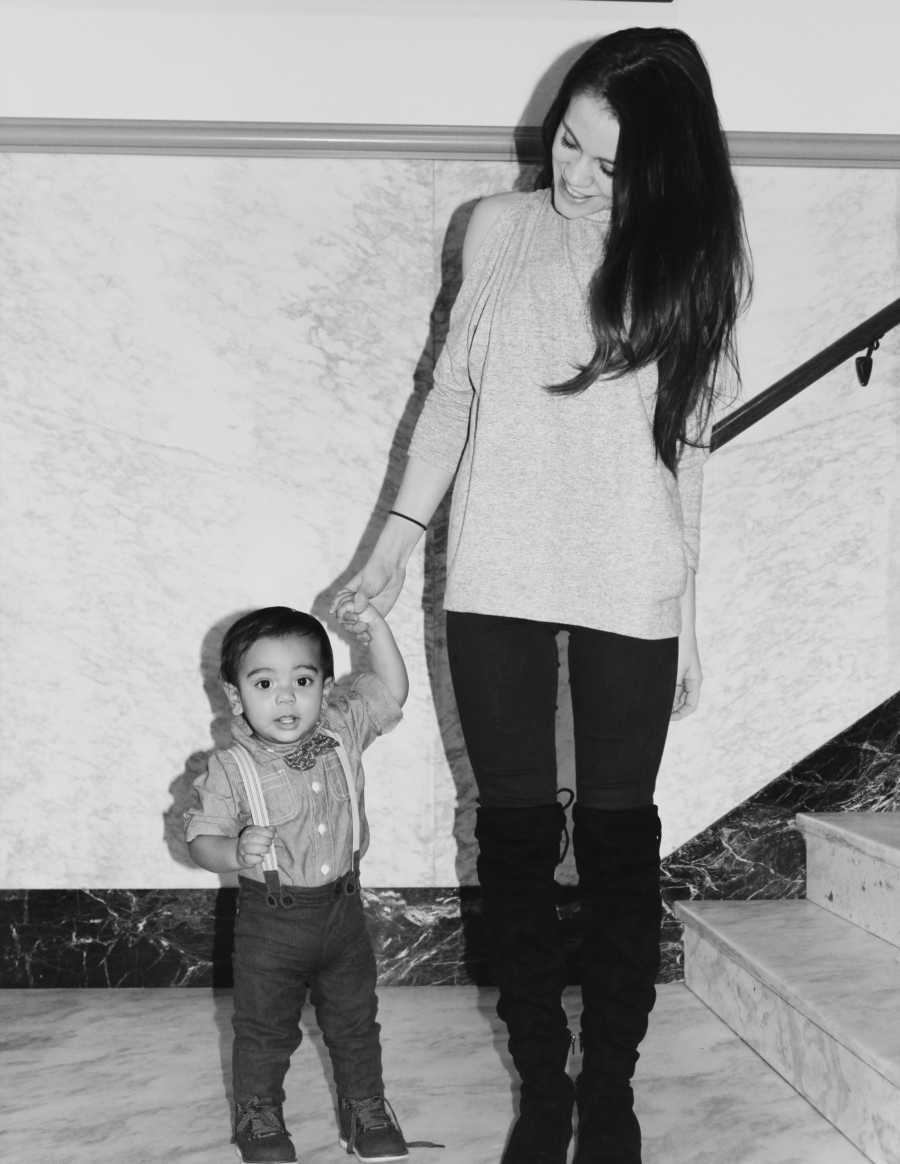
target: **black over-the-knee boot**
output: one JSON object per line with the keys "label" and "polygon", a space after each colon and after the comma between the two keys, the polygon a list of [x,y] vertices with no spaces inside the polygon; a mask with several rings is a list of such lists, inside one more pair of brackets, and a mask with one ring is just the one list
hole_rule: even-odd
{"label": "black over-the-knee boot", "polygon": [[483,894],[485,918],[496,982],[499,988],[498,1014],[508,1027],[509,1049],[522,1081],[519,1114],[500,1164],[565,1164],[567,1148],[571,1139],[574,1086],[566,1070],[571,1037],[560,998],[566,983],[564,951],[556,907],[554,871],[557,864],[565,813],[559,804],[531,807],[483,807],[478,810],[476,833],[480,850],[477,867]]}
{"label": "black over-the-knee boot", "polygon": [[662,912],[659,888],[660,823],[656,806],[610,811],[575,805],[573,841],[580,885],[583,938],[580,961],[583,1002],[582,1027],[583,1066],[577,1083],[578,1125],[575,1164],[641,1164],[641,1131],[634,1112],[631,1080],[656,996],[655,982],[660,962],[659,939]]}

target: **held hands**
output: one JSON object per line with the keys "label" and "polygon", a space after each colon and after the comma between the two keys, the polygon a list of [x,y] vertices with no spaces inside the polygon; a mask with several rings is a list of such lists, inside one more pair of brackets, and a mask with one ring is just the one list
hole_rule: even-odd
{"label": "held hands", "polygon": [[271,826],[264,827],[252,825],[244,828],[237,840],[236,855],[240,867],[251,867],[261,863],[271,847],[276,834],[275,828]]}
{"label": "held hands", "polygon": [[363,644],[368,644],[371,640],[372,629],[384,620],[374,603],[369,601],[362,589],[353,590],[349,585],[339,591],[335,598],[331,608],[343,628],[353,635]]}
{"label": "held hands", "polygon": [[[370,602],[375,609],[376,613],[384,616],[392,609],[403,587],[405,580],[405,568],[398,564],[389,564],[373,556],[357,574],[350,578],[335,598],[330,609],[330,613],[337,613],[339,605],[346,603],[348,595],[352,601],[355,612],[360,615]],[[339,621],[344,621],[338,613]]]}

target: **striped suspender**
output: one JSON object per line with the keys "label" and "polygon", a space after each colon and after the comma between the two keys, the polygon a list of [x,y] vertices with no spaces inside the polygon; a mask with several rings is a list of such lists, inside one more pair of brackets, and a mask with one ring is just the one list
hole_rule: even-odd
{"label": "striped suspender", "polygon": [[[262,827],[269,827],[269,817],[256,766],[249,752],[241,744],[235,744],[229,750],[237,765],[250,809],[252,824]],[[269,904],[274,905],[281,896],[281,889],[274,843],[274,839],[262,862],[263,873],[268,895]]]}
{"label": "striped suspender", "polygon": [[[229,750],[238,768],[250,810],[252,823],[257,826],[268,827],[270,822],[266,804],[255,762],[247,749],[237,742]],[[349,762],[345,747],[337,734],[326,729],[320,729],[336,741],[335,751],[340,762],[349,794],[352,828],[352,873],[346,884],[347,892],[353,892],[359,886],[361,830],[361,824],[358,800]],[[274,841],[261,863],[270,906],[280,903],[287,905],[292,904],[292,899],[282,891],[280,883]]]}
{"label": "striped suspender", "polygon": [[358,796],[348,756],[343,743],[337,733],[322,728],[325,733],[336,741],[336,752],[343,771],[345,782],[348,790],[350,802],[352,833],[352,874],[351,883],[348,883],[348,892],[352,892],[359,888],[360,867],[361,825]]}

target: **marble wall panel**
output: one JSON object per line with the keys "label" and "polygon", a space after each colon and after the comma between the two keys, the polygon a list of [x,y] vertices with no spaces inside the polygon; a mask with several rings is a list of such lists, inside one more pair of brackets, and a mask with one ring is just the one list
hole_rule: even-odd
{"label": "marble wall panel", "polygon": [[[5,599],[0,617],[2,736],[17,771],[3,763],[9,842],[0,856],[0,886],[215,888],[219,879],[191,867],[177,828],[191,779],[224,726],[213,663],[222,630],[234,613],[251,605],[288,601],[324,613],[329,592],[361,559],[394,489],[458,283],[458,250],[471,204],[482,194],[527,183],[533,175],[511,163],[39,156],[0,158],[0,374],[3,378],[2,466]],[[673,729],[659,784],[667,851],[673,851],[895,690],[900,628],[896,488],[898,364],[886,341],[869,390],[854,390],[846,368],[708,463],[700,596],[706,690],[700,714]],[[896,172],[743,169],[739,171],[757,263],[757,295],[741,332],[748,391],[755,391],[888,300],[897,255]],[[474,882],[474,788],[455,714],[445,655],[441,602],[445,515],[437,516],[392,619],[413,679],[405,724],[369,752],[370,885],[442,888]],[[559,711],[560,783],[572,783],[571,729],[564,668]],[[561,879],[574,880],[570,854]],[[351,658],[340,644],[338,669]]]}
{"label": "marble wall panel", "polygon": [[[249,606],[282,601],[323,611],[334,585],[358,559],[374,507],[396,483],[398,452],[415,400],[415,371],[426,344],[431,290],[431,168],[427,162],[49,156],[18,155],[0,163],[0,365],[4,379],[2,535],[6,586],[2,632],[3,738],[16,770],[5,765],[7,835],[0,884],[31,886],[211,885],[217,880],[190,866],[177,825],[191,776],[220,731],[223,706],[214,681],[214,657],[225,622]],[[428,693],[419,604],[412,597],[401,602],[393,623],[409,659],[413,691],[403,729],[371,750],[369,807],[380,844],[370,859],[376,877],[401,883],[431,880],[433,748],[438,737]],[[420,558],[410,570],[422,582]]]}
{"label": "marble wall panel", "polygon": [[[751,398],[900,296],[900,170],[782,168],[739,166],[735,171],[743,202],[753,259],[754,295],[739,327],[739,347],[743,379],[742,400]],[[896,386],[900,381],[900,335],[896,330],[885,338],[868,388],[859,387],[852,361],[743,433],[738,442],[764,441],[855,410],[867,410],[897,398]]]}

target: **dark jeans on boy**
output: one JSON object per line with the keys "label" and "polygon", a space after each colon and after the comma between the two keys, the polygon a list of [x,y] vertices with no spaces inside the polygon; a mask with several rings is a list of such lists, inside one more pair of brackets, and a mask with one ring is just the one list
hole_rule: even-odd
{"label": "dark jeans on boy", "polygon": [[291,907],[269,907],[265,885],[242,877],[234,949],[233,1085],[235,1102],[240,1106],[255,1096],[281,1104],[284,1100],[283,1083],[292,1055],[303,1038],[298,1024],[308,991],[331,1059],[337,1092],[343,1098],[365,1098],[383,1094],[381,1051],[377,1015],[375,958],[365,924],[359,891],[344,892],[344,880],[315,889],[289,888],[295,902]]}

